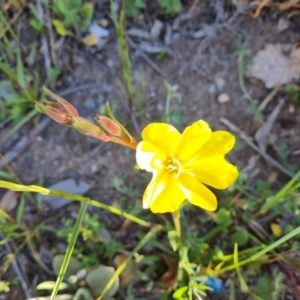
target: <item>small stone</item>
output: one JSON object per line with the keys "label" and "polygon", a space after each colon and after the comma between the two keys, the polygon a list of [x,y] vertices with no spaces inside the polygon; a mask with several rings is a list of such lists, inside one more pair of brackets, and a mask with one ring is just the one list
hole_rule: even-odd
{"label": "small stone", "polygon": [[96,173],[100,170],[99,169],[97,165],[95,164],[94,163],[91,167],[91,173],[95,174]]}
{"label": "small stone", "polygon": [[92,110],[96,109],[96,104],[94,100],[92,99],[87,99],[84,104],[85,108]]}
{"label": "small stone", "polygon": [[156,19],[154,22],[153,26],[152,26],[150,34],[151,38],[156,39],[159,37],[164,25],[160,20]]}
{"label": "small stone", "polygon": [[92,24],[88,29],[89,33],[95,35],[96,35],[100,38],[105,39],[103,38],[108,38],[109,34],[109,30],[106,29],[96,24]]}
{"label": "small stone", "polygon": [[163,104],[159,103],[158,103],[156,107],[157,107],[157,110],[161,112],[164,111],[164,107]]}
{"label": "small stone", "polygon": [[229,95],[225,93],[221,93],[218,97],[218,102],[222,104],[226,103],[230,101],[230,99]]}
{"label": "small stone", "polygon": [[211,84],[210,86],[209,84],[208,91],[210,94],[214,94],[216,91],[216,86],[213,84]]}
{"label": "small stone", "polygon": [[100,26],[105,27],[109,26],[108,25],[108,20],[106,19],[101,19],[97,22]]}
{"label": "small stone", "polygon": [[280,32],[278,33],[285,31],[287,28],[288,30],[289,24],[289,20],[285,18],[281,17],[278,22],[277,26],[276,30],[277,28],[277,32]]}
{"label": "small stone", "polygon": [[216,86],[219,91],[223,90],[223,89],[225,85],[225,80],[223,78],[219,77],[218,76],[215,80],[215,84]]}
{"label": "small stone", "polygon": [[148,39],[150,38],[150,36],[148,32],[137,28],[132,28],[128,30],[127,33],[130,36],[139,38]]}
{"label": "small stone", "polygon": [[294,105],[290,105],[288,109],[290,114],[293,114],[295,111],[295,106]]}
{"label": "small stone", "polygon": [[153,90],[150,94],[151,99],[152,98],[156,97],[157,93],[154,91]]}

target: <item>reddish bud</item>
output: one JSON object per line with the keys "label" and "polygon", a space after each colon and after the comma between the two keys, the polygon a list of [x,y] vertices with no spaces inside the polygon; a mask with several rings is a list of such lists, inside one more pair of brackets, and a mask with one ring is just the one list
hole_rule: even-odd
{"label": "reddish bud", "polygon": [[103,130],[94,124],[85,119],[81,117],[75,117],[74,119],[73,117],[72,127],[79,131],[82,134],[93,137],[99,139],[104,140],[102,141],[107,142],[110,140],[108,136],[105,134]]}
{"label": "reddish bud", "polygon": [[50,96],[55,100],[57,101],[57,105],[61,107],[61,109],[65,111],[68,114],[73,117],[78,117],[79,115],[77,111],[74,106],[69,103],[69,102],[55,94],[49,90],[45,87],[43,87],[44,90],[46,94]]}
{"label": "reddish bud", "polygon": [[101,116],[97,115],[95,119],[99,126],[109,134],[111,135],[120,137],[121,135],[121,129],[119,125],[114,121],[108,118],[109,117]]}
{"label": "reddish bud", "polygon": [[60,105],[49,105],[47,104],[45,105],[38,102],[35,102],[35,108],[42,113],[46,114],[47,115],[55,121],[61,124],[66,125],[70,125],[72,124],[72,120],[71,116],[64,111]]}

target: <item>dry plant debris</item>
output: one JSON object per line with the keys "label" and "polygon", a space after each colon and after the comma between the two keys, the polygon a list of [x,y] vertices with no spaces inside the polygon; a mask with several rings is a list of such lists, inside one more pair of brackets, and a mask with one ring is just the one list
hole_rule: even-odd
{"label": "dry plant debris", "polygon": [[259,51],[253,60],[253,64],[250,69],[250,75],[258,79],[262,80],[267,88],[273,88],[285,84],[290,83],[291,81],[299,79],[300,75],[300,48],[292,48],[288,56],[282,51],[290,45],[278,44],[268,44],[264,50]]}

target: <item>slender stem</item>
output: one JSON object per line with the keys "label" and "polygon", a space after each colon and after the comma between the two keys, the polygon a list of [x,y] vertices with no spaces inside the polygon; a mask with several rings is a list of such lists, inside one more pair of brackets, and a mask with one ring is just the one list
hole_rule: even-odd
{"label": "slender stem", "polygon": [[140,225],[149,228],[153,227],[153,224],[145,221],[141,219],[112,206],[105,204],[95,200],[92,200],[86,197],[79,195],[75,195],[59,190],[55,191],[45,188],[38,186],[28,186],[17,184],[11,182],[5,181],[0,181],[0,187],[16,191],[31,192],[35,192],[39,193],[43,195],[64,197],[69,200],[78,201],[83,203],[87,203],[91,205],[111,212],[112,213],[119,215]]}
{"label": "slender stem", "polygon": [[96,299],[99,300],[103,299],[108,291],[113,285],[114,283],[117,279],[120,274],[121,274],[131,261],[136,253],[142,249],[147,243],[158,231],[162,230],[163,226],[158,225],[154,227],[153,227],[135,247],[128,256],[126,260],[119,266],[112,277],[109,281],[99,297]]}
{"label": "slender stem", "polygon": [[180,221],[180,213],[181,212],[177,211],[173,213],[172,212],[172,216],[174,224],[175,230],[177,234],[180,244],[181,244],[182,238],[181,226]]}
{"label": "slender stem", "polygon": [[234,264],[226,267],[217,272],[219,274],[229,271],[230,271],[238,267],[240,267],[249,263],[254,262],[259,258],[269,252],[295,236],[300,234],[300,226],[299,226],[288,234],[278,240],[250,257],[242,261],[239,261],[237,266]]}
{"label": "slender stem", "polygon": [[64,259],[58,276],[53,290],[51,295],[50,300],[54,300],[56,297],[58,291],[63,279],[70,261],[76,241],[80,230],[83,219],[89,203],[88,202],[82,204],[79,211],[78,217],[74,226],[70,241],[68,245]]}

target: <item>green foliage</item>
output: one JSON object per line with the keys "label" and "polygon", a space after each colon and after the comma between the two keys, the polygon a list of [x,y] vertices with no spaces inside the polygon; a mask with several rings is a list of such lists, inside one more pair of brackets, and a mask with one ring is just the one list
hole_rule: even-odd
{"label": "green foliage", "polygon": [[286,287],[286,286],[283,281],[284,281],[284,274],[275,269],[273,269],[270,275],[264,274],[260,274],[260,276],[258,276],[258,281],[255,286],[253,291],[263,299],[266,300],[273,300],[280,299],[280,296],[282,292]]}
{"label": "green foliage", "polygon": [[126,15],[130,17],[136,17],[140,11],[140,10],[145,8],[146,6],[144,0],[124,0],[124,7]]}
{"label": "green foliage", "polygon": [[52,9],[54,11],[56,19],[52,21],[55,28],[58,33],[63,36],[68,35],[72,35],[72,32],[67,29],[76,29],[85,30],[91,21],[93,13],[93,5],[90,3],[85,3],[83,4],[81,0],[53,0]]}
{"label": "green foliage", "polygon": [[[103,224],[99,222],[99,216],[96,214],[91,215],[86,213],[81,227],[78,235],[82,238],[83,243],[79,243],[74,251],[74,255],[77,257],[81,257],[82,262],[85,267],[90,267],[99,264],[100,260],[100,257],[108,259],[112,259],[116,254],[119,251],[123,248],[122,244],[116,240],[112,240],[109,232],[105,229]],[[71,237],[74,225],[74,221],[71,219],[67,219],[65,223],[65,228],[59,230],[57,234],[58,237],[65,238],[69,241]]]}
{"label": "green foliage", "polygon": [[293,84],[289,84],[285,86],[284,90],[288,95],[290,99],[294,104],[299,105],[300,105],[300,90],[298,85]]}
{"label": "green foliage", "polygon": [[177,100],[180,104],[182,101],[182,95],[178,90],[178,86],[176,85],[172,85],[166,80],[163,81],[167,93],[166,100],[165,110],[162,116],[162,121],[167,122],[175,126],[176,127],[178,127],[183,124],[186,120],[182,114],[182,113],[181,109],[179,109],[171,110],[171,101],[173,100]]}
{"label": "green foliage", "polygon": [[173,16],[181,11],[181,4],[180,0],[157,0],[162,9],[164,10],[167,15]]}
{"label": "green foliage", "polygon": [[6,281],[0,281],[0,292],[8,293],[10,290],[10,282]]}

